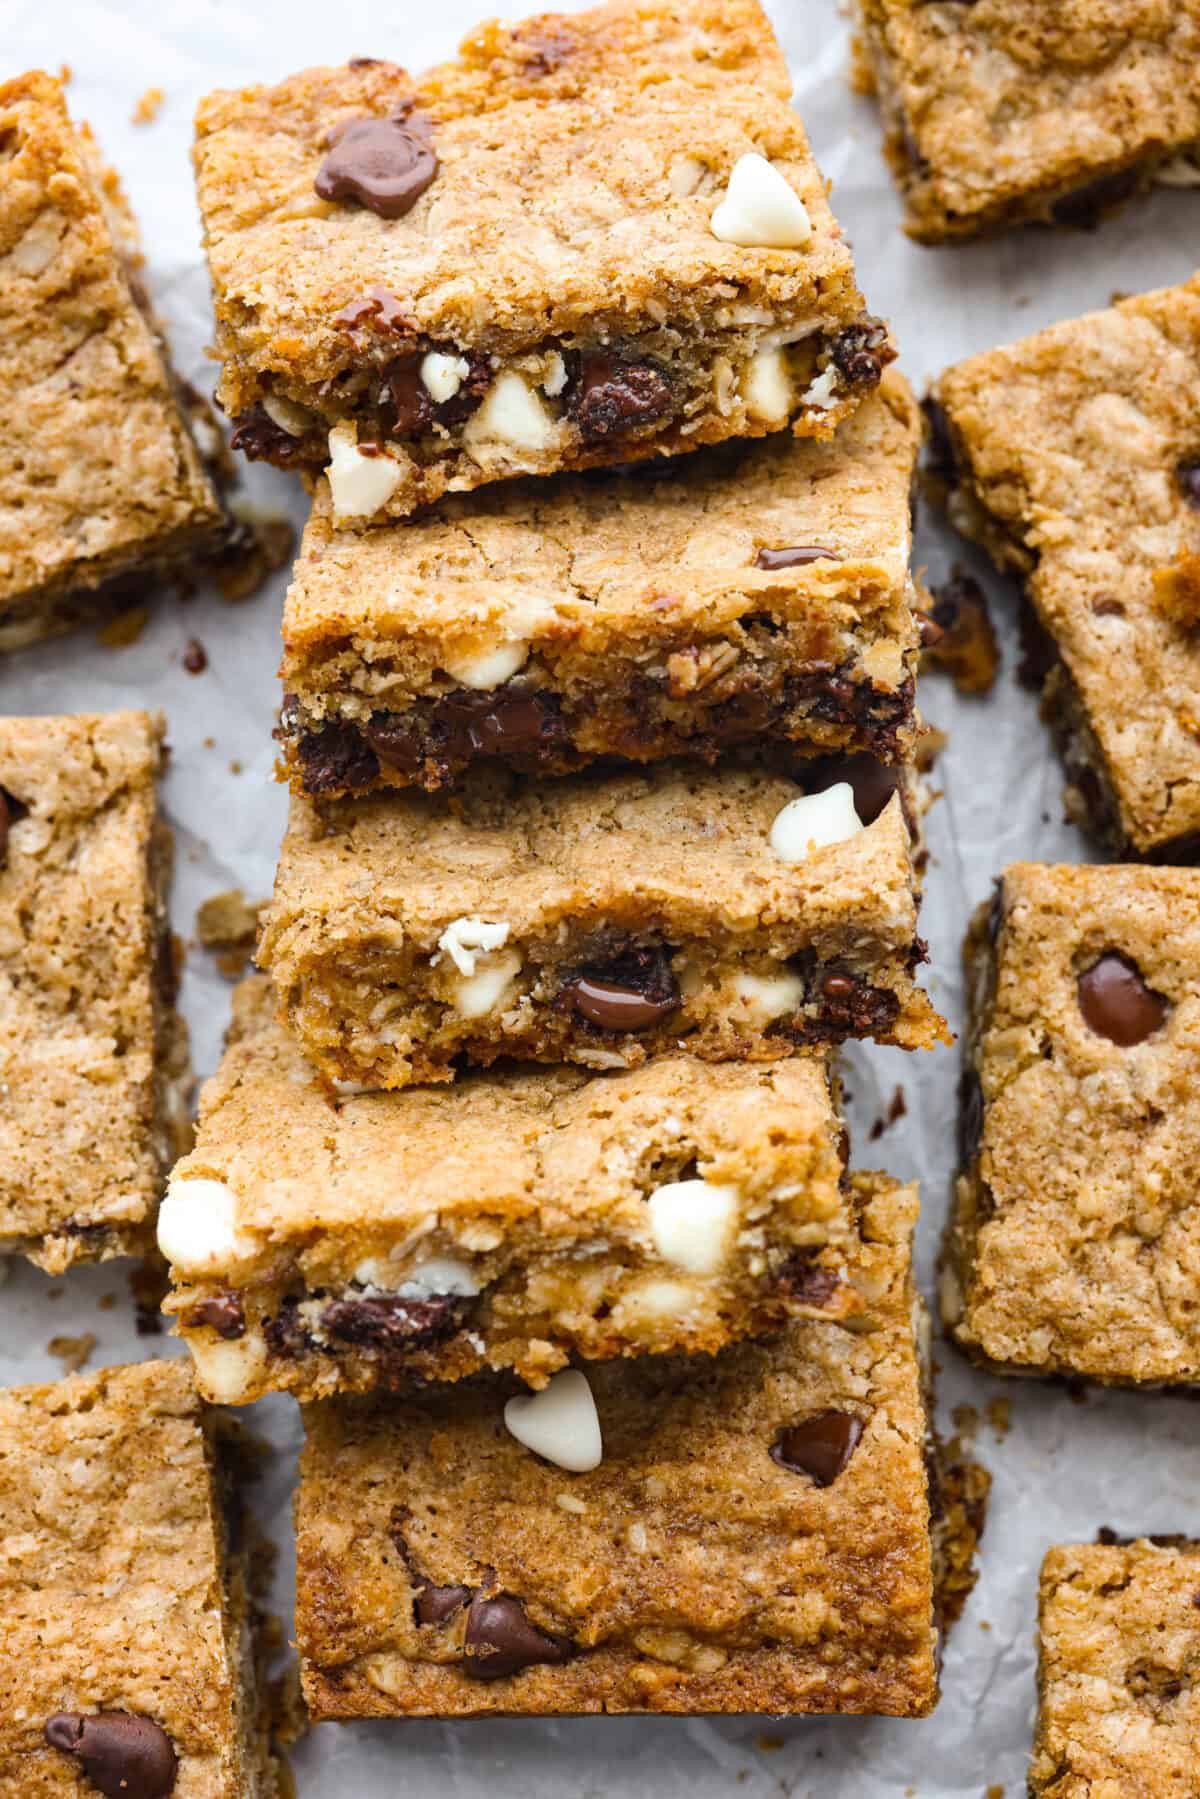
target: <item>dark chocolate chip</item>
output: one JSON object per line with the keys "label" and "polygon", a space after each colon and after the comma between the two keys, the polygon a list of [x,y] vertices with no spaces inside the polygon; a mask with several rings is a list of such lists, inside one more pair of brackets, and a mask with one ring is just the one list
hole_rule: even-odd
{"label": "dark chocolate chip", "polygon": [[463,1585],[438,1586],[430,1582],[424,1582],[419,1586],[414,1604],[415,1619],[418,1624],[434,1625],[443,1623],[473,1599],[473,1589]]}
{"label": "dark chocolate chip", "polygon": [[677,1009],[681,997],[666,949],[647,946],[625,951],[604,964],[582,968],[563,984],[560,999],[585,1020],[601,1029],[616,1032],[637,1032],[652,1028]]}
{"label": "dark chocolate chip", "polygon": [[1118,952],[1107,952],[1079,976],[1077,986],[1079,1008],[1086,1024],[1092,1031],[1122,1047],[1131,1047],[1144,1041],[1162,1026],[1168,1011],[1168,1001],[1148,987],[1133,961]]}
{"label": "dark chocolate chip", "polygon": [[230,439],[231,448],[244,454],[248,460],[264,460],[278,466],[289,466],[305,459],[304,439],[293,435],[282,428],[262,410],[256,409],[243,415],[235,422]]}
{"label": "dark chocolate chip", "polygon": [[115,1710],[88,1715],[64,1712],[53,1715],[44,1725],[44,1738],[52,1748],[77,1758],[92,1785],[108,1799],[161,1799],[173,1790],[179,1763],[171,1739],[153,1719]]}
{"label": "dark chocolate chip", "polygon": [[879,817],[894,794],[901,789],[903,771],[901,766],[885,764],[865,751],[845,756],[822,757],[800,766],[798,773],[805,792],[811,794],[820,793],[839,783],[848,783],[852,788],[856,813],[864,825],[870,825]]}
{"label": "dark chocolate chip", "polygon": [[313,794],[367,788],[377,777],[380,769],[377,756],[352,725],[333,724],[301,737],[297,744],[297,754],[301,764],[303,782],[306,792]]}
{"label": "dark chocolate chip", "polygon": [[[796,1304],[818,1309],[825,1307],[842,1283],[836,1271],[820,1265],[817,1259],[819,1251],[812,1248],[800,1248],[791,1253],[781,1267],[778,1278],[780,1286]],[[847,1150],[842,1162],[848,1160],[848,1137],[847,1133]]]}
{"label": "dark chocolate chip", "polygon": [[352,1344],[387,1350],[410,1350],[433,1342],[459,1328],[464,1306],[462,1298],[452,1295],[434,1295],[427,1298],[404,1298],[396,1295],[336,1299],[325,1305],[320,1316],[321,1327],[331,1336]]}
{"label": "dark chocolate chip", "polygon": [[316,1340],[306,1326],[299,1312],[299,1298],[289,1295],[282,1301],[279,1313],[264,1324],[263,1331],[266,1342],[274,1354],[285,1357],[292,1357],[313,1351],[317,1346]]}
{"label": "dark chocolate chip", "polygon": [[393,409],[392,435],[401,438],[412,438],[427,433],[435,423],[445,426],[460,424],[478,408],[492,379],[492,370],[486,357],[473,354],[468,357],[468,372],[456,393],[445,401],[435,402],[420,375],[425,351],[415,351],[392,360],[386,371],[385,381]]}
{"label": "dark chocolate chip", "polygon": [[346,330],[354,331],[369,323],[373,330],[386,330],[411,336],[413,326],[403,302],[389,289],[379,284],[372,284],[360,298],[347,303],[334,317],[334,323]]}
{"label": "dark chocolate chip", "polygon": [[352,120],[341,129],[319,168],[313,186],[321,199],[333,202],[354,201],[389,221],[406,215],[434,180],[439,162],[429,140],[428,125],[404,111],[385,116],[368,116]]}
{"label": "dark chocolate chip", "polygon": [[620,436],[659,422],[671,416],[676,407],[673,392],[665,372],[654,362],[630,359],[614,351],[585,351],[569,359],[569,378],[566,395],[566,411],[587,442]]}
{"label": "dark chocolate chip", "polygon": [[835,972],[824,975],[821,982],[821,992],[826,999],[836,1003],[850,999],[854,994],[856,983],[853,977]]}
{"label": "dark chocolate chip", "polygon": [[770,1451],[772,1459],[789,1471],[807,1474],[821,1489],[830,1486],[847,1466],[863,1434],[864,1424],[856,1415],[829,1409],[783,1431]]}
{"label": "dark chocolate chip", "polygon": [[982,1087],[977,1074],[972,1070],[964,1070],[960,1078],[957,1123],[959,1161],[964,1170],[972,1163],[982,1139],[985,1111]]}
{"label": "dark chocolate chip", "polygon": [[1111,596],[1104,595],[1094,598],[1091,602],[1091,610],[1094,616],[1100,617],[1117,616],[1124,616],[1126,609],[1122,602]]}
{"label": "dark chocolate chip", "polygon": [[208,658],[207,653],[203,645],[198,639],[193,638],[188,640],[181,659],[183,668],[190,674],[197,675],[205,671],[208,666]]}
{"label": "dark chocolate chip", "polygon": [[1200,455],[1187,457],[1178,464],[1176,470],[1176,480],[1180,490],[1188,504],[1195,509],[1200,510]]}
{"label": "dark chocolate chip", "polygon": [[1060,197],[1050,208],[1050,215],[1054,223],[1085,230],[1095,229],[1105,214],[1126,201],[1136,192],[1140,182],[1139,171],[1134,168],[1115,171],[1086,184]]}
{"label": "dark chocolate chip", "polygon": [[884,366],[895,358],[895,352],[888,340],[887,326],[876,318],[864,318],[862,322],[845,328],[834,337],[830,346],[832,360],[849,385],[869,389],[879,384]]}
{"label": "dark chocolate chip", "polygon": [[450,748],[457,748],[459,744],[471,755],[512,755],[535,751],[548,741],[560,738],[563,734],[560,714],[554,697],[519,689],[504,693],[493,693],[481,699],[452,695],[441,705],[439,715],[447,730]]}
{"label": "dark chocolate chip", "polygon": [[519,1600],[502,1594],[491,1597],[477,1596],[471,1603],[466,1623],[464,1672],[478,1680],[505,1678],[535,1664],[564,1662],[570,1653],[566,1643],[539,1630],[531,1624]]}
{"label": "dark chocolate chip", "polygon": [[775,549],[760,548],[755,559],[755,567],[771,571],[806,565],[822,559],[843,560],[841,553],[829,547],[818,545],[799,545]]}
{"label": "dark chocolate chip", "polygon": [[238,1340],[245,1334],[245,1316],[242,1301],[234,1294],[211,1295],[184,1312],[181,1321],[186,1328],[210,1328],[224,1340]]}

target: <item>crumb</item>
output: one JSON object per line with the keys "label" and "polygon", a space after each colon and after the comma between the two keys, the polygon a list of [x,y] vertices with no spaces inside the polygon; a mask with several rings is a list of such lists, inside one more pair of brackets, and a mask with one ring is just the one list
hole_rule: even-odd
{"label": "crumb", "polygon": [[53,1301],[60,1299],[66,1290],[62,1287],[53,1287],[48,1290],[46,1298]]}
{"label": "crumb", "polygon": [[209,735],[202,740],[202,747],[209,750],[215,748],[216,739]]}
{"label": "crumb", "polygon": [[244,770],[244,764],[238,759],[232,759],[229,764],[229,772],[234,775],[240,775]]}
{"label": "crumb", "polygon": [[991,1784],[986,1788],[984,1799],[1004,1799],[1005,1789],[1002,1784]]}
{"label": "crumb", "polygon": [[223,598],[231,604],[249,599],[259,591],[271,575],[288,563],[294,551],[295,533],[289,519],[278,515],[261,515],[247,508],[235,508],[237,522],[226,547],[212,565],[213,578]]}
{"label": "crumb", "polygon": [[[957,1436],[945,1446],[940,1472],[940,1493],[943,1518],[942,1561],[938,1592],[944,1627],[948,1630],[961,1614],[979,1575],[975,1555],[985,1527],[987,1506],[992,1482],[990,1473],[970,1456],[970,1446]],[[975,1408],[960,1408],[972,1412]]]}
{"label": "crumb", "polygon": [[60,82],[63,86],[69,85],[73,78],[73,71],[70,64],[63,62],[60,66],[58,78]]}
{"label": "crumb", "polygon": [[240,888],[213,895],[201,905],[196,916],[197,934],[203,949],[219,952],[215,958],[218,969],[227,979],[238,980],[244,974],[256,944],[260,918],[267,902],[249,903]]}
{"label": "crumb", "polygon": [[785,1745],[785,1738],[779,1735],[766,1733],[760,1733],[755,1740],[755,1746],[760,1752],[771,1753],[783,1749]]}
{"label": "crumb", "polygon": [[990,1426],[999,1437],[1006,1437],[1011,1428],[1012,1401],[1006,1397],[1000,1397],[989,1402],[985,1408],[985,1415]]}
{"label": "crumb", "polygon": [[97,1337],[92,1333],[85,1333],[78,1336],[61,1335],[51,1338],[47,1345],[47,1352],[62,1361],[64,1375],[76,1374],[86,1366],[98,1342]]}
{"label": "crumb", "polygon": [[207,653],[203,645],[198,639],[193,638],[188,640],[182,655],[182,665],[188,674],[197,675],[204,672],[208,666],[208,658]]}
{"label": "crumb", "polygon": [[165,99],[165,91],[161,88],[154,85],[145,90],[135,105],[130,121],[135,124],[147,124],[154,121]]}
{"label": "crumb", "polygon": [[874,1121],[868,1134],[871,1141],[876,1141],[892,1126],[906,1115],[907,1107],[903,1089],[897,1085],[885,1113]]}
{"label": "crumb", "polygon": [[973,694],[987,692],[994,684],[999,666],[1000,654],[984,591],[976,579],[956,565],[948,580],[932,588],[933,608],[923,623],[922,639],[926,666],[948,672],[961,692]]}
{"label": "crumb", "polygon": [[117,614],[101,627],[97,634],[97,640],[104,648],[113,649],[129,647],[141,637],[149,618],[149,608],[140,605]]}
{"label": "crumb", "polygon": [[975,1406],[968,1403],[953,1408],[952,1417],[956,1432],[963,1440],[972,1441],[978,1429],[979,1413]]}
{"label": "crumb", "polygon": [[993,1629],[990,1620],[979,1620],[979,1627],[982,1632],[988,1633]]}
{"label": "crumb", "polygon": [[102,1311],[107,1311],[112,1310],[116,1303],[117,1299],[117,1294],[110,1292],[101,1294],[97,1302],[97,1308]]}
{"label": "crumb", "polygon": [[1130,298],[1131,294],[1130,290],[1126,290],[1118,288],[1114,288],[1111,292],[1110,297],[1109,304],[1115,306]]}

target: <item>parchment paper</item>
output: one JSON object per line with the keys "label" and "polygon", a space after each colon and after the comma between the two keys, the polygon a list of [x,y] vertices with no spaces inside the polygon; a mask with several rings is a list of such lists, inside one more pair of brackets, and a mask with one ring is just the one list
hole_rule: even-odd
{"label": "parchment paper", "polygon": [[[1196,1409],[1181,1398],[1093,1391],[1084,1400],[1036,1383],[988,1381],[939,1344],[941,1409],[1010,1397],[1013,1428],[1002,1441],[985,1426],[978,1447],[996,1477],[977,1590],[947,1649],[943,1698],[932,1720],[592,1720],[320,1727],[294,1754],[303,1799],[381,1799],[398,1791],[419,1799],[624,1799],[628,1796],[863,1799],[1023,1793],[1034,1698],[1033,1635],[1038,1561],[1050,1542],[1091,1538],[1101,1523],[1129,1532],[1197,1529]],[[192,110],[200,94],[363,53],[393,58],[415,69],[451,54],[485,0],[370,5],[370,0],[5,0],[3,72],[72,66],[71,101],[124,177],[144,229],[150,285],[184,374],[211,392],[210,310],[188,159]],[[0,711],[8,713],[156,706],[167,711],[173,755],[164,797],[180,846],[173,921],[190,946],[183,995],[200,1075],[215,1068],[230,990],[194,941],[195,908],[208,894],[238,885],[254,898],[269,892],[285,801],[271,778],[282,577],[240,607],[203,594],[185,605],[167,596],[134,646],[107,651],[88,632],[0,662]],[[946,362],[1134,291],[1187,278],[1200,253],[1200,194],[1160,192],[1092,234],[1023,234],[972,247],[922,251],[902,236],[872,108],[846,87],[847,29],[834,0],[775,0],[771,9],[794,72],[798,103],[854,247],[868,303],[895,321],[907,374],[919,387]],[[957,1027],[961,1021],[959,946],[968,913],[1002,865],[1018,857],[1083,861],[1089,850],[1061,817],[1061,775],[1031,698],[1017,687],[1013,596],[987,571],[1005,649],[1000,683],[986,700],[962,700],[940,676],[923,682],[923,710],[951,739],[936,772],[942,797],[929,818],[932,858],[922,924],[933,950],[932,994]],[[918,1055],[866,1048],[849,1056],[856,1161],[922,1180],[921,1279],[927,1295],[951,1178],[957,1050]],[[121,1263],[53,1282],[20,1265],[0,1292],[0,1382],[55,1378],[62,1370],[44,1346],[53,1334],[96,1333],[94,1365],[174,1351],[171,1339],[136,1336]],[[277,1399],[253,1409],[278,1451],[257,1500],[281,1551],[277,1604],[290,1619],[289,1503],[298,1426],[291,1402]],[[248,467],[242,494],[303,521],[299,488],[282,474]],[[969,552],[922,510],[918,557],[935,579]],[[866,1134],[900,1084],[908,1114],[873,1143]],[[155,123],[131,123],[137,97],[152,84],[167,94]],[[189,637],[207,647],[209,670],[193,678],[179,660]]]}

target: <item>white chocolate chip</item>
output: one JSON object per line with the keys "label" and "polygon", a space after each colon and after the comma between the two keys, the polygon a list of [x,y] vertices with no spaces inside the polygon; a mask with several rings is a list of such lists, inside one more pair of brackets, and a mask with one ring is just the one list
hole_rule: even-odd
{"label": "white chocolate chip", "polygon": [[542,382],[543,391],[550,397],[556,397],[562,393],[567,383],[567,366],[560,352],[554,351],[547,358],[546,373]]}
{"label": "white chocolate chip", "polygon": [[227,1342],[215,1337],[189,1337],[188,1346],[193,1358],[197,1386],[203,1398],[215,1404],[235,1404],[244,1400],[254,1388],[266,1360],[265,1346],[257,1334],[250,1333],[240,1339]]}
{"label": "white chocolate chip", "polygon": [[470,1267],[455,1258],[434,1256],[429,1258],[410,1272],[407,1278],[396,1290],[401,1298],[422,1298],[448,1296],[471,1297],[479,1293],[480,1285]]}
{"label": "white chocolate chip", "polygon": [[529,643],[523,640],[511,640],[476,654],[463,656],[443,655],[442,667],[460,684],[475,690],[489,690],[502,684],[518,671],[529,658]]}
{"label": "white chocolate chip", "polygon": [[802,403],[807,407],[825,410],[832,408],[840,402],[841,396],[838,372],[835,365],[831,364],[812,381],[804,393]]}
{"label": "white chocolate chip", "polygon": [[479,952],[490,952],[500,949],[507,940],[510,928],[507,922],[488,923],[476,916],[464,916],[451,922],[438,938],[439,953],[432,960],[434,967],[440,962],[443,954],[448,955],[461,974],[475,976]]}
{"label": "white chocolate chip", "polygon": [[849,783],[839,782],[818,793],[801,796],[785,805],[773,822],[769,836],[770,847],[781,860],[790,863],[803,862],[814,850],[846,840],[858,834],[863,827],[855,809],[853,790]]}
{"label": "white chocolate chip", "polygon": [[330,462],[326,471],[332,499],[335,522],[340,523],[349,518],[369,517],[385,505],[402,481],[402,471],[397,461],[385,453],[367,457],[358,450],[357,427],[349,421],[334,426],[329,435]]}
{"label": "white chocolate chip", "polygon": [[305,435],[313,422],[311,414],[304,408],[281,396],[265,396],[262,402],[264,412],[281,429],[290,435],[300,437]]}
{"label": "white chocolate chip", "polygon": [[453,996],[454,1007],[461,1017],[471,1019],[483,1016],[497,1010],[508,998],[512,984],[522,965],[520,956],[513,950],[485,958],[473,976],[465,976],[456,983]]}
{"label": "white chocolate chip", "polygon": [[641,1281],[628,1288],[615,1311],[641,1320],[667,1319],[680,1320],[696,1312],[698,1295],[694,1287],[685,1282],[654,1278]]}
{"label": "white chocolate chip", "polygon": [[470,372],[470,364],[465,358],[431,350],[423,357],[420,367],[420,378],[431,398],[439,404],[453,398]]}
{"label": "white chocolate chip", "polygon": [[656,1248],[665,1261],[696,1275],[714,1275],[724,1263],[741,1202],[738,1188],[695,1178],[665,1184],[650,1194],[647,1202],[652,1236]]}
{"label": "white chocolate chip", "polygon": [[719,240],[745,247],[799,248],[810,242],[813,228],[804,204],[778,169],[756,152],[741,156],[731,171],[725,195],[712,214],[711,231]]}
{"label": "white chocolate chip", "polygon": [[576,1495],[565,1492],[561,1492],[556,1495],[556,1504],[564,1511],[577,1515],[586,1515],[586,1503]]}
{"label": "white chocolate chip", "polygon": [[522,1445],[552,1463],[571,1472],[586,1472],[598,1467],[602,1458],[602,1441],[599,1419],[591,1389],[584,1374],[570,1368],[555,1375],[542,1391],[509,1399],[504,1408],[504,1425]]}
{"label": "white chocolate chip", "polygon": [[803,1001],[805,990],[803,980],[795,974],[787,973],[766,977],[748,973],[736,976],[734,984],[735,994],[745,1009],[748,1023],[757,1026],[764,1025],[774,1019],[797,1010]]}
{"label": "white chocolate chip", "polygon": [[535,391],[513,370],[501,372],[490,388],[482,404],[473,415],[464,429],[463,438],[468,445],[499,444],[526,451],[537,451],[545,448],[555,441],[556,431],[555,422]]}
{"label": "white chocolate chip", "polygon": [[785,352],[781,348],[759,349],[741,376],[740,391],[748,412],[768,423],[782,423],[789,417],[794,399],[795,389]]}
{"label": "white chocolate chip", "polygon": [[174,1269],[186,1275],[205,1275],[224,1270],[230,1263],[254,1254],[257,1246],[253,1240],[238,1231],[236,1223],[237,1199],[232,1190],[221,1181],[203,1178],[171,1180],[158,1213],[157,1240],[160,1251]]}
{"label": "white chocolate chip", "polygon": [[692,156],[686,156],[676,160],[671,166],[668,179],[671,193],[675,198],[685,198],[696,192],[704,178],[707,166],[697,158]]}

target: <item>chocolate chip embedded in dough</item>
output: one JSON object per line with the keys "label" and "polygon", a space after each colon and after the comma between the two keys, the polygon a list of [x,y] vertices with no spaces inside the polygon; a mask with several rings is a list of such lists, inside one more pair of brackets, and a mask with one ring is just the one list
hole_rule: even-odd
{"label": "chocolate chip embedded in dough", "polygon": [[599,1028],[615,1032],[637,1032],[654,1027],[679,1007],[681,997],[666,949],[647,946],[616,955],[609,963],[585,966],[564,984],[559,998],[577,1014]]}
{"label": "chocolate chip embedded in dough", "polygon": [[245,1317],[243,1304],[236,1295],[227,1293],[209,1296],[190,1308],[184,1313],[181,1321],[186,1328],[211,1328],[225,1341],[239,1340],[245,1333]]}
{"label": "chocolate chip embedded in dough", "polygon": [[431,1625],[443,1623],[471,1601],[474,1595],[472,1588],[464,1585],[453,1585],[439,1586],[428,1581],[419,1585],[414,1603],[414,1610],[417,1623]]}
{"label": "chocolate chip embedded in dough", "polygon": [[175,1748],[164,1730],[148,1717],[114,1710],[89,1715],[62,1711],[47,1719],[43,1732],[47,1744],[79,1761],[90,1783],[108,1799],[162,1799],[174,1789],[178,1765]]}
{"label": "chocolate chip embedded in dough", "polygon": [[755,567],[771,571],[806,565],[824,559],[839,561],[845,560],[839,551],[826,546],[811,544],[775,548],[760,548],[755,559]]}
{"label": "chocolate chip embedded in dough", "polygon": [[491,1597],[477,1596],[471,1603],[466,1622],[464,1672],[476,1679],[488,1680],[508,1677],[532,1665],[565,1662],[570,1652],[569,1645],[539,1630],[531,1624],[519,1599],[502,1594]]}
{"label": "chocolate chip embedded in dough", "polygon": [[1077,988],[1079,1009],[1090,1030],[1122,1047],[1131,1047],[1144,1041],[1161,1027],[1169,1009],[1167,1000],[1149,988],[1133,961],[1118,952],[1107,952],[1078,977]]}
{"label": "chocolate chip embedded in dough", "polygon": [[438,174],[438,159],[429,140],[428,127],[406,111],[383,116],[367,116],[350,120],[338,133],[315,176],[314,187],[318,197],[331,202],[354,201],[384,219],[395,220],[408,213]]}
{"label": "chocolate chip embedded in dough", "polygon": [[833,362],[849,385],[869,389],[878,385],[884,366],[894,360],[896,353],[889,342],[887,326],[876,318],[864,318],[861,323],[846,327],[835,336],[830,345],[830,352]]}
{"label": "chocolate chip embedded in dough", "polygon": [[844,756],[821,757],[799,768],[799,777],[806,793],[820,793],[835,785],[846,782],[853,789],[855,811],[865,827],[879,818],[894,793],[900,790],[903,771],[899,765],[884,763],[866,751]]}
{"label": "chocolate chip embedded in dough", "polygon": [[584,351],[578,355],[567,389],[566,411],[586,441],[618,437],[671,417],[676,405],[670,382],[662,369],[652,362],[628,359],[612,351]]}
{"label": "chocolate chip embedded in dough", "polygon": [[355,726],[336,723],[303,735],[297,742],[297,755],[301,765],[304,789],[311,794],[368,788],[379,775],[379,761],[373,749],[363,741]]}
{"label": "chocolate chip embedded in dough", "polygon": [[1200,453],[1180,461],[1176,469],[1176,482],[1183,496],[1191,507],[1200,510]]}
{"label": "chocolate chip embedded in dough", "polygon": [[829,1487],[846,1468],[863,1434],[864,1424],[856,1415],[836,1410],[828,1410],[783,1430],[770,1451],[772,1459],[789,1471],[806,1474],[821,1488]]}

